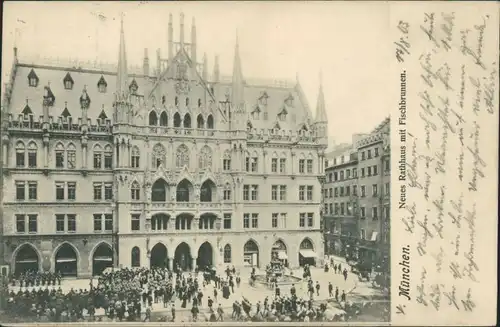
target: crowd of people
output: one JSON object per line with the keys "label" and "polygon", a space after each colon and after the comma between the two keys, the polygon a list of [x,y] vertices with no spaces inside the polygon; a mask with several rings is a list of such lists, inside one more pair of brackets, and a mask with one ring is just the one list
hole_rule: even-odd
{"label": "crowd of people", "polygon": [[[189,310],[193,321],[222,321],[229,316],[229,307],[223,307],[219,299],[219,295],[227,300],[235,294],[235,287],[240,288],[241,278],[234,267],[228,268],[220,275],[214,270],[209,269],[200,274],[197,268],[191,273],[183,273],[176,269],[174,273],[165,268],[132,268],[116,269],[99,276],[96,280],[90,279],[88,288],[63,292],[60,286],[60,275],[47,273],[27,273],[15,280],[10,281],[11,290],[8,296],[7,310],[23,315],[29,312],[40,320],[59,322],[82,321],[151,321],[153,303],[162,303],[165,313],[162,321],[176,321],[176,299],[180,304],[181,311]],[[321,321],[325,316],[327,309],[326,303],[319,304],[314,301],[315,296],[319,296],[321,287],[318,281],[313,281],[310,268],[307,264],[303,269],[303,281],[301,287],[307,287],[307,295],[299,296],[294,284],[289,290],[289,294],[282,294],[279,283],[275,281],[273,297],[266,296],[263,301],[252,303],[245,297],[234,299],[230,319],[244,321]],[[338,287],[328,283],[329,297],[340,303],[346,301],[345,291],[340,292]],[[347,280],[347,270],[334,263],[332,270],[336,273],[342,273]],[[253,267],[250,277],[250,282],[256,278],[256,271]],[[96,310],[105,312],[96,317]],[[325,273],[330,270],[328,263],[325,267]],[[19,291],[13,291],[19,285]],[[211,283],[211,289],[206,288]]]}

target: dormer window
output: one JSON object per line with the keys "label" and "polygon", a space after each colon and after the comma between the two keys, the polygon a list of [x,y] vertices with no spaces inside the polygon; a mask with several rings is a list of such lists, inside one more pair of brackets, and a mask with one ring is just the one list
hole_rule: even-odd
{"label": "dormer window", "polygon": [[63,81],[65,90],[71,90],[73,88],[74,82],[69,72],[68,72],[64,78]]}
{"label": "dormer window", "polygon": [[105,80],[103,75],[102,74],[97,84],[98,88],[98,91],[101,93],[106,93],[107,88],[107,84],[106,80]]}
{"label": "dormer window", "polygon": [[134,78],[129,86],[129,90],[131,94],[135,95],[136,94],[138,89],[138,85],[135,79],[136,78]]}
{"label": "dormer window", "polygon": [[278,115],[278,119],[281,121],[285,121],[288,113],[285,107],[283,107],[281,111]]}
{"label": "dormer window", "polygon": [[252,118],[255,120],[259,120],[260,118],[260,111],[261,113],[259,106],[257,105],[252,113]]}
{"label": "dormer window", "polygon": [[260,97],[259,96],[259,100],[260,104],[267,106],[267,100],[269,97],[266,91],[263,91]]}
{"label": "dormer window", "polygon": [[288,94],[290,95],[285,99],[285,104],[290,107],[294,106],[293,105],[294,98],[292,94]]}
{"label": "dormer window", "polygon": [[38,76],[36,74],[32,68],[28,76],[29,87],[37,87],[39,80]]}

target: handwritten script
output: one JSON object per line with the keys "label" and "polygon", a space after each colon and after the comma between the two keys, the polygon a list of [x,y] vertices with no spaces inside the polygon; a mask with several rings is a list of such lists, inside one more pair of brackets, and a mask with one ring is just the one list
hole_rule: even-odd
{"label": "handwritten script", "polygon": [[[392,125],[397,132],[392,138],[396,145],[391,147],[398,163],[398,175],[393,177],[393,188],[398,190],[398,207],[393,209],[393,222],[399,234],[393,237],[393,262],[397,262],[392,271],[393,287],[392,299],[394,312],[400,312],[393,319],[394,324],[413,315],[413,323],[451,324],[476,323],[487,309],[492,309],[488,317],[495,317],[496,284],[489,286],[492,280],[496,280],[496,208],[498,108],[498,12],[495,8],[471,11],[462,6],[456,8],[438,6],[424,6],[435,10],[401,10],[406,13],[393,19],[393,44],[397,46],[393,65],[399,68],[394,74],[398,87],[398,111],[394,110]],[[397,308],[405,305],[404,314]],[[422,317],[429,317],[429,321],[421,321]],[[485,300],[485,291],[490,293]]]}

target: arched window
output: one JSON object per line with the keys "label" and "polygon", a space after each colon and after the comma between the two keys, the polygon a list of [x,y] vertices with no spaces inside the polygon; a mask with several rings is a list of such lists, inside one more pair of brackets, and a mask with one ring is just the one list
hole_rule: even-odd
{"label": "arched window", "polygon": [[138,147],[136,146],[135,145],[132,149],[131,156],[131,164],[132,168],[139,168],[140,166],[140,151]]}
{"label": "arched window", "polygon": [[203,129],[204,127],[204,120],[202,115],[200,113],[197,117],[197,128],[199,129]]}
{"label": "arched window", "polygon": [[186,145],[183,144],[178,147],[176,155],[176,166],[177,168],[181,168],[185,166],[189,167],[189,151]]}
{"label": "arched window", "polygon": [[178,104],[178,98],[176,95],[174,102],[175,102],[175,106],[178,106],[179,102]]}
{"label": "arched window", "polygon": [[140,251],[139,247],[136,246],[132,248],[131,255],[131,266],[134,267],[140,267]]}
{"label": "arched window", "polygon": [[201,107],[202,102],[200,98],[198,98],[198,107]]}
{"label": "arched window", "polygon": [[16,166],[19,167],[25,167],[25,146],[23,142],[19,141],[16,145]]}
{"label": "arched window", "polygon": [[228,244],[226,244],[224,248],[224,263],[231,263],[231,246]]}
{"label": "arched window", "polygon": [[212,151],[209,146],[205,145],[201,150],[199,156],[198,155],[199,163],[199,169],[204,169],[211,168],[212,166]]}
{"label": "arched window", "polygon": [[190,194],[192,193],[193,187],[191,183],[188,180],[184,179],[177,185],[176,194],[176,201],[179,202],[189,202],[190,200]]}
{"label": "arched window", "polygon": [[152,126],[157,126],[158,124],[158,118],[156,113],[153,109],[149,114],[149,125]]}
{"label": "arched window", "polygon": [[160,126],[162,126],[166,127],[168,124],[168,117],[166,112],[165,111],[161,111],[163,112],[160,115]]}
{"label": "arched window", "polygon": [[189,99],[187,96],[185,100],[186,107],[190,106],[189,105]]}
{"label": "arched window", "polygon": [[138,182],[136,181],[134,181],[131,186],[131,199],[136,201],[140,200],[140,187]]}
{"label": "arched window", "polygon": [[180,115],[177,111],[174,115],[174,127],[181,127],[181,120]]}
{"label": "arched window", "polygon": [[210,114],[207,118],[207,125],[206,123],[207,127],[205,128],[210,129],[214,129],[214,120],[212,115]]}
{"label": "arched window", "polygon": [[166,151],[163,145],[158,143],[153,148],[152,160],[152,164],[153,168],[158,168],[160,165],[165,166],[166,160]]}
{"label": "arched window", "polygon": [[208,179],[201,185],[200,190],[200,201],[203,202],[211,202],[214,200],[213,197],[215,195],[216,191],[216,187],[214,183],[209,179]]}
{"label": "arched window", "polygon": [[62,143],[58,143],[55,148],[55,158],[56,168],[64,168],[65,152],[65,151],[64,147]]}
{"label": "arched window", "polygon": [[32,141],[28,145],[28,167],[33,168],[37,167],[37,147],[36,143]]}
{"label": "arched window", "polygon": [[107,169],[112,169],[112,162],[113,150],[111,146],[109,144],[104,147],[104,168]]}
{"label": "arched window", "polygon": [[184,117],[184,119],[183,124],[184,128],[191,128],[191,118],[189,114],[190,113],[186,113]]}
{"label": "arched window", "polygon": [[164,202],[166,201],[166,197],[167,183],[162,179],[158,179],[152,186],[152,192],[151,197],[152,195],[152,201],[157,202]]}
{"label": "arched window", "polygon": [[66,154],[67,156],[67,168],[70,169],[75,169],[76,167],[76,147],[73,145],[75,144],[70,143],[67,148]]}

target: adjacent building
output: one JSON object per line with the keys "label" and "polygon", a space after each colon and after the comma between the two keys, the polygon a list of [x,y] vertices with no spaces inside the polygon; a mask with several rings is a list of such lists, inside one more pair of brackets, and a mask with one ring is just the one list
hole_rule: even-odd
{"label": "adjacent building", "polygon": [[360,261],[370,265],[375,268],[383,266],[387,268],[389,250],[390,232],[390,121],[388,117],[369,134],[355,136],[352,145],[343,147],[332,153],[325,170],[326,180],[324,187],[325,214],[324,219],[325,249],[326,253]]}
{"label": "adjacent building", "polygon": [[184,36],[184,15],[180,16],[179,40],[174,41],[172,15],[168,25],[168,49],[166,59],[157,51],[156,68],[151,67],[146,49],[142,68],[134,72],[127,64],[124,29],[122,20],[117,67],[112,69],[82,65],[23,61],[14,48],[14,63],[3,101],[5,106],[2,140],[4,197],[3,202],[3,266],[16,273],[31,269],[37,271],[59,271],[65,275],[83,277],[99,273],[108,266],[178,266],[183,269],[206,265],[263,266],[270,262],[272,250],[292,267],[307,262],[312,263],[323,256],[322,236],[320,228],[321,180],[324,176],[325,150],[327,146],[327,118],[322,86],[319,91],[315,119],[298,80],[291,83],[245,79],[236,41],[232,76],[228,78],[220,74],[217,57],[210,77],[206,56],[199,60],[194,19],[191,28],[191,40],[187,43]]}

